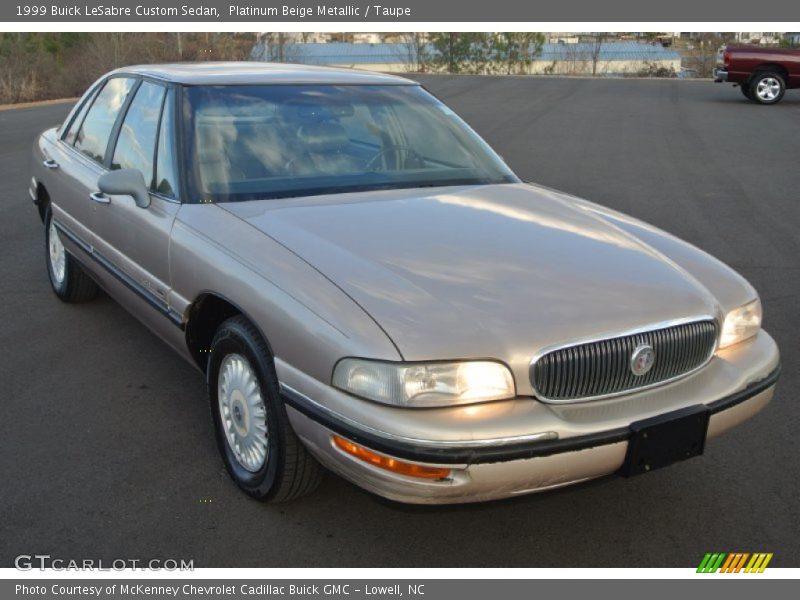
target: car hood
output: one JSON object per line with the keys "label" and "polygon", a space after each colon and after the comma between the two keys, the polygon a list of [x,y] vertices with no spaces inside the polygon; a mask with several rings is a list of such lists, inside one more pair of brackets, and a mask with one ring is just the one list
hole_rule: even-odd
{"label": "car hood", "polygon": [[526,366],[532,355],[551,345],[620,333],[631,329],[689,317],[717,316],[716,300],[696,279],[651,247],[560,193],[524,184],[398,190],[225,204],[221,205],[295,253],[341,288],[381,326],[406,360],[490,357]]}

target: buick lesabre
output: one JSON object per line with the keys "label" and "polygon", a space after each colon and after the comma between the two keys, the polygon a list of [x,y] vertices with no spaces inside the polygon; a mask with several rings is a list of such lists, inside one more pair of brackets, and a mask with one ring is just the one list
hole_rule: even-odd
{"label": "buick lesabre", "polygon": [[206,376],[218,448],[233,480],[248,494],[267,501],[289,500],[313,490],[324,466],[376,494],[413,504],[488,500],[554,488],[610,474],[636,475],[702,454],[707,441],[751,417],[769,402],[780,369],[775,341],[761,327],[761,305],[756,291],[739,274],[695,247],[632,217],[546,187],[524,183],[454,112],[414,82],[400,77],[355,71],[254,63],[203,63],[130,67],[111,72],[92,85],[60,127],[48,129],[35,142],[30,195],[44,224],[47,269],[54,294],[66,303],[90,300],[101,287]]}

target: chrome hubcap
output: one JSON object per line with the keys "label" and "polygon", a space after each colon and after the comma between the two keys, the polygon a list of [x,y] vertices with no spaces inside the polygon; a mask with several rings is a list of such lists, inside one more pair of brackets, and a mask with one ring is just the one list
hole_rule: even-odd
{"label": "chrome hubcap", "polygon": [[237,461],[242,467],[251,472],[257,472],[265,464],[268,454],[268,436],[266,410],[264,401],[256,375],[246,358],[238,354],[229,354],[223,359],[218,376],[218,400],[221,420],[226,439]]}
{"label": "chrome hubcap", "polygon": [[774,100],[780,92],[780,84],[778,80],[770,76],[759,81],[756,88],[756,92],[759,97],[764,100]]}
{"label": "chrome hubcap", "polygon": [[60,239],[59,234],[52,220],[49,226],[48,239],[49,258],[52,276],[56,284],[62,284],[65,276],[66,256],[64,247]]}

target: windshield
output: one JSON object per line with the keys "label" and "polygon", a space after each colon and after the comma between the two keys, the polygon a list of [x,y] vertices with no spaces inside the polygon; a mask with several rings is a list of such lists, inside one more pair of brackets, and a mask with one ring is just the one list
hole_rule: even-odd
{"label": "windshield", "polygon": [[222,202],[338,193],[369,190],[454,185],[474,185],[519,182],[515,175],[476,133],[442,103],[416,85],[257,85],[253,86],[205,86],[184,88],[184,113],[186,121],[189,195],[196,202]]}

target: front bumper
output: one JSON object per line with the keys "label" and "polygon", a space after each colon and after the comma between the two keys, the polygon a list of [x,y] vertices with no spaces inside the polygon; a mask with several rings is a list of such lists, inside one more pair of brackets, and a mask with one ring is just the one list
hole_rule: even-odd
{"label": "front bumper", "polygon": [[728,81],[728,71],[718,67],[716,67],[712,70],[712,74],[715,82],[724,82]]}
{"label": "front bumper", "polygon": [[[711,413],[707,435],[708,440],[752,417],[770,401],[780,370],[777,346],[764,331],[756,339],[720,353],[706,368],[684,379],[661,387],[617,399],[562,406],[548,406],[527,397],[473,408],[478,420],[470,422],[467,408],[446,411],[444,420],[437,410],[408,410],[362,404],[343,394],[355,410],[345,416],[332,395],[320,403],[294,387],[300,381],[287,365],[277,364],[288,415],[297,434],[323,465],[358,485],[381,496],[408,503],[457,503],[490,500],[555,488],[617,472],[624,463],[631,432],[630,423],[657,415],[663,415],[702,403]],[[445,466],[451,469],[450,477],[438,481],[415,479],[372,466],[339,450],[331,440],[334,433],[389,457],[430,466]],[[503,416],[510,416],[519,427],[511,430]],[[499,437],[492,420],[505,424]],[[441,426],[454,420],[456,433]],[[390,413],[376,416],[358,408]],[[331,393],[328,386],[318,388],[319,394]],[[430,427],[431,422],[439,424],[433,431]]]}

